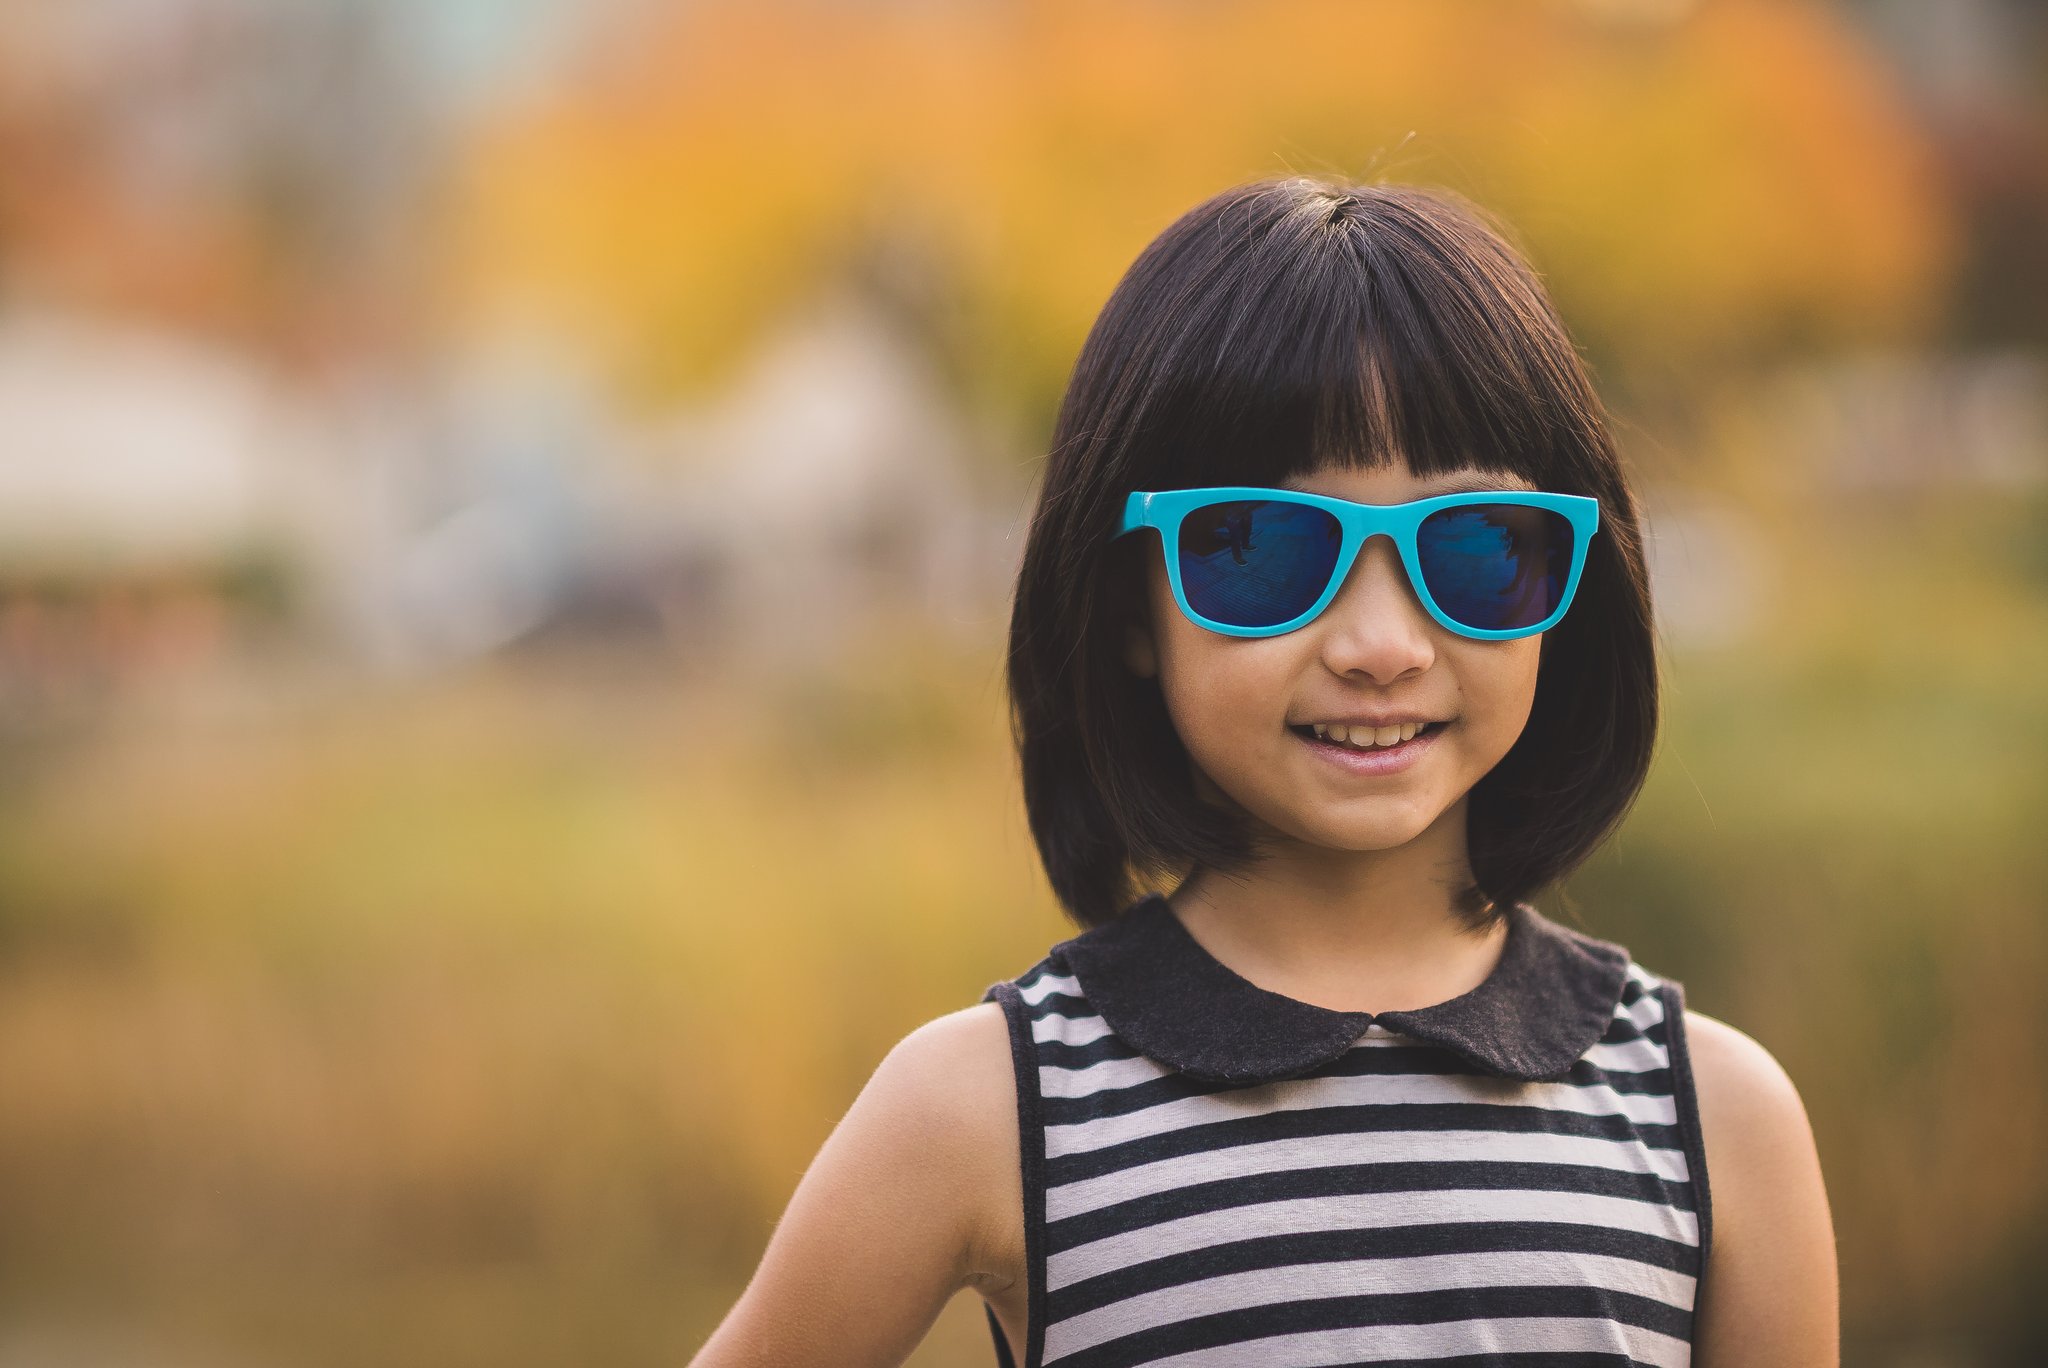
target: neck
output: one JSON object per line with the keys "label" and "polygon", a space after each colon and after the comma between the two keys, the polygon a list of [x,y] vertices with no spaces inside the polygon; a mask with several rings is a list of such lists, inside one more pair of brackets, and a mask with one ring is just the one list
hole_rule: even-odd
{"label": "neck", "polygon": [[1505,918],[1480,933],[1471,930],[1456,908],[1455,893],[1472,879],[1465,848],[1463,803],[1428,831],[1395,850],[1359,852],[1288,843],[1265,854],[1256,865],[1234,872],[1198,869],[1167,898],[1185,929],[1216,959],[1260,988],[1333,1010],[1375,1012],[1418,1009],[1454,998],[1482,984],[1498,961],[1506,940]]}

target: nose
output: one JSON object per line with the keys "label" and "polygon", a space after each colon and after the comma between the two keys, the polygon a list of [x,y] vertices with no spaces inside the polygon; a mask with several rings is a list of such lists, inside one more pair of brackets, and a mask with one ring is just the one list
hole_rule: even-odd
{"label": "nose", "polygon": [[1321,653],[1328,667],[1340,675],[1363,675],[1382,684],[1427,667],[1434,661],[1433,621],[1415,593],[1394,542],[1382,533],[1367,540],[1330,605],[1314,624],[1321,632]]}

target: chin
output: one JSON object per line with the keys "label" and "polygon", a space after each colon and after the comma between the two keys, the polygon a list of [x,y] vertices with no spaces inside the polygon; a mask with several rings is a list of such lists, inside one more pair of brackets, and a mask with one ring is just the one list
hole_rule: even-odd
{"label": "chin", "polygon": [[1392,819],[1348,821],[1334,821],[1299,823],[1282,828],[1301,842],[1328,849],[1364,853],[1397,849],[1410,843],[1430,829],[1432,823],[1425,821]]}

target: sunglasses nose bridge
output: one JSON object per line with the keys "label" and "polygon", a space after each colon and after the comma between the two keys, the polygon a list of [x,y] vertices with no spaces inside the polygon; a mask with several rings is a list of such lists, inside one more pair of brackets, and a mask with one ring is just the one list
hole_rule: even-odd
{"label": "sunglasses nose bridge", "polygon": [[1425,612],[1408,574],[1398,538],[1391,531],[1379,530],[1366,535],[1341,573],[1341,579],[1325,613],[1338,611],[1350,599],[1355,598],[1357,589],[1369,576],[1367,567],[1375,562],[1384,564],[1398,592],[1406,598],[1415,613]]}

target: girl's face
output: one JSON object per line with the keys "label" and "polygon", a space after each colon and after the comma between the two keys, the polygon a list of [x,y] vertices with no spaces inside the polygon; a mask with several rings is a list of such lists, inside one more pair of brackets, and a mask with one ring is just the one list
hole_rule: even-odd
{"label": "girl's face", "polygon": [[[1361,551],[1325,612],[1299,630],[1273,637],[1241,638],[1211,632],[1185,619],[1174,599],[1156,540],[1149,555],[1149,629],[1131,629],[1125,658],[1136,674],[1158,677],[1166,708],[1213,802],[1219,792],[1283,839],[1336,851],[1383,851],[1406,845],[1433,828],[1463,852],[1465,795],[1514,745],[1532,710],[1542,636],[1479,641],[1439,626],[1415,595],[1393,542],[1374,536]],[[1334,761],[1292,727],[1388,711],[1450,722],[1403,770],[1365,774]],[[1391,504],[1451,491],[1448,478],[1418,479],[1401,463],[1371,473],[1329,468],[1285,482],[1285,487],[1366,503]],[[1472,471],[1498,489],[1535,489],[1519,476]]]}

